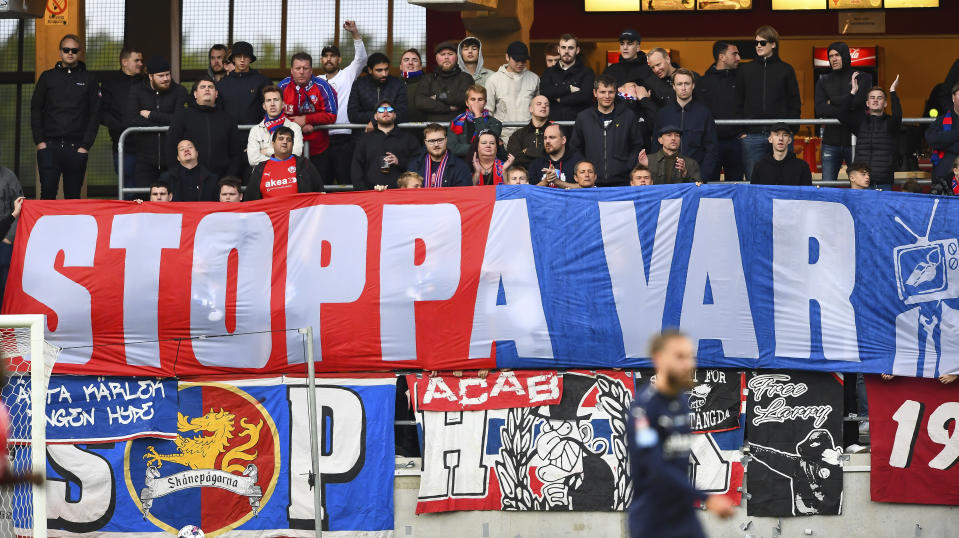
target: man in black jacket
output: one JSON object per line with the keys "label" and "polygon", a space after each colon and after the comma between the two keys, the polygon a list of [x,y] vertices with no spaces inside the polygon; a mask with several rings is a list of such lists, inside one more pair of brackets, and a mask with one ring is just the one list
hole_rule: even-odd
{"label": "man in black jacket", "polygon": [[[700,165],[701,171],[700,179],[718,176],[718,142],[715,122],[707,106],[698,101],[692,101],[695,86],[695,73],[683,67],[674,71],[672,75],[673,85],[676,96],[675,100],[660,109],[656,121],[658,126],[674,125],[681,129],[681,144],[679,152],[694,159]],[[660,147],[656,143],[652,149],[656,150]]]}
{"label": "man in black jacket", "polygon": [[[757,29],[755,39],[757,59],[738,67],[736,82],[739,106],[743,112],[743,117],[751,119],[768,119],[799,118],[801,113],[801,100],[795,72],[792,66],[782,61],[778,54],[778,32],[769,25]],[[751,178],[752,168],[763,157],[769,154],[768,135],[759,125],[746,128],[747,134],[743,141],[743,158],[747,180]]]}
{"label": "man in black jacket", "polygon": [[[830,44],[827,50],[829,63],[832,71],[818,80],[815,85],[815,116],[819,118],[839,119],[840,115],[847,110],[861,110],[865,107],[866,95],[873,83],[869,74],[852,69],[849,47],[843,41]],[[842,162],[850,164],[852,159],[851,133],[845,126],[825,125],[822,132],[822,179],[826,181],[836,181]],[[858,92],[850,92],[854,79]]]}
{"label": "man in black jacket", "polygon": [[466,91],[474,82],[472,76],[462,71],[457,64],[456,43],[451,41],[445,41],[436,46],[435,53],[436,66],[433,72],[422,77],[418,85],[412,106],[416,108],[427,117],[425,121],[441,123],[446,123],[465,110]]}
{"label": "man in black jacket", "polygon": [[792,150],[793,135],[788,125],[780,122],[770,127],[768,140],[772,147],[772,154],[764,156],[756,165],[750,178],[750,184],[781,185],[812,186],[811,173],[808,163],[804,160],[796,158]]}
{"label": "man in black jacket", "polygon": [[[107,127],[112,143],[114,170],[118,173],[118,143],[120,135],[130,125],[126,122],[125,113],[131,88],[143,83],[143,56],[140,50],[130,47],[124,47],[119,54],[120,69],[104,77],[100,82],[101,101],[100,114],[100,123]],[[136,161],[136,150],[132,136],[127,136],[124,151],[124,185],[129,186],[133,184],[134,172]]]}
{"label": "man in black jacket", "polygon": [[624,105],[615,103],[616,91],[616,80],[606,74],[596,78],[593,93],[597,100],[597,106],[583,111],[578,115],[574,126],[570,148],[595,164],[597,179],[596,186],[621,186],[628,185],[628,173],[636,164],[639,153],[643,148],[642,138],[635,114]]}
{"label": "man in black jacket", "polygon": [[249,66],[257,60],[252,45],[244,41],[238,41],[233,44],[229,58],[236,68],[217,83],[217,89],[222,106],[234,119],[238,125],[257,124],[262,118],[262,107],[263,97],[261,91],[263,87],[272,85],[272,81]]}
{"label": "man in black jacket", "polygon": [[424,187],[443,187],[472,186],[472,171],[467,164],[452,154],[447,148],[447,127],[433,122],[425,128],[423,132],[426,151],[411,160],[408,167],[409,171],[417,173],[424,178]]}
{"label": "man in black jacket", "polygon": [[567,148],[567,139],[561,127],[555,124],[550,124],[544,130],[544,156],[532,162],[528,168],[529,182],[534,185],[563,188],[571,187],[575,181],[573,177],[577,163],[583,159],[581,155]]}
{"label": "man in black jacket", "polygon": [[[740,54],[737,46],[724,41],[717,41],[713,46],[713,55],[715,62],[696,83],[695,98],[707,106],[715,119],[741,119],[741,111],[737,105],[737,91],[736,87],[737,71],[740,60]],[[704,169],[704,179],[708,181],[718,181],[722,169],[725,181],[741,181],[743,177],[742,146],[740,139],[745,133],[741,126],[729,125],[717,125],[718,145],[718,161],[713,171],[708,172]]]}
{"label": "man in black jacket", "polygon": [[531,100],[529,108],[531,119],[529,124],[516,130],[510,135],[507,145],[507,152],[514,157],[514,164],[527,168],[533,160],[544,157],[544,132],[546,127],[552,124],[550,117],[551,111],[549,101],[544,95],[538,95]]}
{"label": "man in black jacket", "polygon": [[243,198],[245,202],[300,193],[324,192],[324,183],[320,174],[307,157],[292,154],[294,134],[290,127],[281,126],[273,132],[274,154],[269,160],[257,164],[251,172]]}
{"label": "man in black jacket", "polygon": [[180,140],[177,146],[177,159],[180,163],[161,175],[160,180],[168,184],[173,194],[173,201],[186,201],[190,202],[203,201],[218,201],[218,178],[199,162],[196,147],[190,139]]}
{"label": "man in black jacket", "polygon": [[[164,57],[152,57],[148,63],[148,75],[146,80],[132,88],[128,97],[125,120],[130,126],[145,127],[170,126],[175,113],[183,108],[188,98],[188,92],[184,87],[172,80],[170,63]],[[168,169],[166,158],[167,132],[157,133],[136,133],[127,137],[127,141],[133,140],[136,151],[135,186],[146,187],[158,178],[162,172]]]}
{"label": "man in black jacket", "polygon": [[99,123],[99,89],[95,76],[86,70],[85,64],[79,60],[81,38],[70,33],[62,38],[59,44],[61,61],[52,69],[43,72],[36,83],[31,101],[31,126],[34,142],[37,148],[37,163],[40,182],[41,199],[56,199],[61,173],[63,177],[64,198],[72,199],[80,198],[87,164],[88,152],[95,140]]}
{"label": "man in black jacket", "polygon": [[[871,171],[871,181],[875,188],[885,190],[892,190],[895,171],[898,165],[899,146],[898,141],[903,115],[901,104],[896,92],[899,79],[898,75],[888,90],[891,103],[891,115],[885,112],[887,98],[885,90],[879,87],[873,87],[868,90],[865,110],[847,110],[840,113],[839,118],[843,125],[857,136],[855,157],[857,162],[865,164]],[[853,93],[858,91],[856,79],[853,79],[853,85],[849,90]]]}
{"label": "man in black jacket", "polygon": [[386,100],[390,101],[395,110],[395,122],[400,123],[406,121],[408,110],[407,89],[402,80],[389,74],[390,66],[389,58],[383,53],[377,52],[370,55],[367,61],[367,76],[359,77],[353,83],[348,104],[348,116],[351,123],[367,124],[367,132],[374,130],[373,120],[381,101]]}
{"label": "man in black jacket", "polygon": [[[216,107],[217,91],[214,82],[208,76],[203,76],[195,84],[193,94],[194,99],[184,108],[177,109],[172,121],[169,135],[171,156],[175,155],[175,149],[171,146],[180,140],[189,139],[193,141],[199,154],[199,161],[219,177],[227,175],[236,175],[239,162],[238,156],[245,155],[246,138],[240,136],[236,122],[232,116],[221,108]],[[168,162],[173,162],[174,158],[170,156]]]}
{"label": "man in black jacket", "polygon": [[370,190],[377,185],[384,185],[390,188],[397,188],[396,181],[400,174],[407,170],[408,162],[419,152],[419,143],[413,135],[396,127],[396,111],[391,101],[384,99],[379,102],[373,117],[376,127],[370,132],[361,135],[358,139],[352,156],[351,177],[354,190]]}
{"label": "man in black jacket", "polygon": [[540,93],[548,98],[552,119],[561,121],[574,120],[581,111],[590,107],[593,101],[591,91],[595,76],[591,68],[585,65],[580,55],[580,49],[577,38],[569,33],[560,37],[558,49],[560,56],[557,64],[545,70],[540,80]]}

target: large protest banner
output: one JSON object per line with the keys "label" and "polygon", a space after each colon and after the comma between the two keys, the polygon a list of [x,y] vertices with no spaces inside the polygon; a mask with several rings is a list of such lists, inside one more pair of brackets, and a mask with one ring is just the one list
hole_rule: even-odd
{"label": "large protest banner", "polygon": [[627,368],[647,366],[648,337],[667,326],[678,326],[695,338],[701,367],[770,368],[879,373],[927,377],[959,371],[959,334],[941,329],[959,322],[959,200],[870,191],[730,185],[671,185],[645,189],[585,189],[577,192],[522,186],[297,196],[243,204],[135,204],[127,202],[26,202],[21,219],[3,312],[48,314],[48,341],[63,348],[57,368],[62,373],[129,375],[290,372],[302,370],[302,337],[295,330],[312,325],[320,372],[412,368],[432,370],[493,368]]}
{"label": "large protest banner", "polygon": [[898,378],[884,382],[875,375],[866,378],[872,439],[870,475],[871,500],[881,502],[951,505],[959,505],[959,475],[955,466],[959,458],[959,438],[956,433],[959,422],[959,394],[954,383],[945,385],[932,380]]}
{"label": "large protest banner", "polygon": [[[124,442],[48,444],[48,524],[51,536],[70,536],[77,532],[101,535],[168,536],[189,523],[215,536],[233,530],[244,536],[312,536],[314,532],[313,488],[321,488],[324,535],[385,538],[393,535],[393,447],[392,416],[395,386],[393,378],[317,379],[318,427],[322,444],[320,476],[312,475],[305,382],[301,379],[262,379],[249,381],[180,383],[175,439],[140,437]],[[133,437],[137,429],[132,424],[115,427],[121,437]]]}

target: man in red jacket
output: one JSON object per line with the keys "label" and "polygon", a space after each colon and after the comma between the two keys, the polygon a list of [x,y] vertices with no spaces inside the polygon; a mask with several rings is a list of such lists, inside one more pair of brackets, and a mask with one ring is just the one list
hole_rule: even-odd
{"label": "man in red jacket", "polygon": [[310,160],[318,170],[325,169],[326,152],[329,147],[329,132],[315,127],[335,123],[337,115],[337,98],[336,93],[327,81],[312,74],[312,58],[308,53],[298,52],[292,56],[291,67],[291,76],[285,78],[278,85],[282,91],[284,106],[284,113],[293,121],[301,126],[304,141],[308,143]]}

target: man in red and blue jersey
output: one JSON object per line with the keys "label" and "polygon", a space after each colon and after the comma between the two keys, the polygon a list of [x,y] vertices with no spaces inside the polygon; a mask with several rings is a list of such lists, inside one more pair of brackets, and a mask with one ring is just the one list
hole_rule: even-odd
{"label": "man in red and blue jersey", "polygon": [[329,147],[329,136],[328,131],[316,128],[320,125],[328,125],[336,122],[338,109],[336,92],[325,79],[312,75],[312,58],[307,52],[298,52],[291,57],[291,76],[285,78],[278,85],[282,92],[284,107],[284,112],[289,119],[300,125],[304,139],[309,145],[309,157],[314,166],[319,170],[325,169],[326,152]]}

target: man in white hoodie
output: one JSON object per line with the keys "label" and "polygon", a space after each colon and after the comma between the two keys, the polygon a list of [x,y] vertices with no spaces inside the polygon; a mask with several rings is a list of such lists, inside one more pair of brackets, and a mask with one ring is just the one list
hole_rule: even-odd
{"label": "man in white hoodie", "polygon": [[462,71],[472,76],[476,84],[485,86],[487,80],[494,71],[484,67],[484,58],[482,52],[482,43],[478,38],[470,36],[464,39],[458,44],[457,57],[458,65]]}
{"label": "man in white hoodie", "polygon": [[[506,63],[501,66],[498,71],[488,78],[486,85],[488,96],[487,106],[495,118],[502,122],[529,122],[531,117],[529,109],[530,101],[538,94],[539,84],[539,77],[527,69],[527,62],[529,58],[529,50],[524,43],[516,41],[507,46]],[[501,137],[504,142],[508,141],[509,137],[519,127],[504,127]]]}

